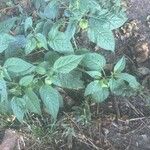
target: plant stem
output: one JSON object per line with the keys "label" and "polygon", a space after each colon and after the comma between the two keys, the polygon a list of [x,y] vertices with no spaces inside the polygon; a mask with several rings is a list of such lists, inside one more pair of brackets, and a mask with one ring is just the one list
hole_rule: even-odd
{"label": "plant stem", "polygon": [[118,103],[115,96],[113,94],[112,96],[112,100],[113,106],[115,110],[116,116],[116,121],[118,124],[118,120],[120,117],[120,112],[119,108]]}

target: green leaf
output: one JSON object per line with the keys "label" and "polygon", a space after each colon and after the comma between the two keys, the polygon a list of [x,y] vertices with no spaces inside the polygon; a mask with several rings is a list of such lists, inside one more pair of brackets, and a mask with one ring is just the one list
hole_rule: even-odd
{"label": "green leaf", "polygon": [[61,96],[60,95],[57,90],[56,90],[50,86],[46,85],[45,85],[41,87],[40,90],[40,95],[42,100],[46,107],[48,112],[52,115],[53,119],[56,120],[60,105],[60,100],[59,100]]}
{"label": "green leaf", "polygon": [[23,73],[24,74],[31,73],[35,68],[33,65],[19,58],[12,57],[12,58],[7,59],[4,64],[4,67],[9,71],[7,72],[18,73]]}
{"label": "green leaf", "polygon": [[125,12],[122,10],[120,11],[116,14],[109,15],[106,19],[106,22],[105,20],[106,23],[104,23],[103,27],[109,30],[111,30],[116,29],[120,27],[127,21],[127,17]]}
{"label": "green leaf", "polygon": [[87,0],[81,1],[77,0],[79,1],[70,0],[70,9],[75,10],[79,10],[80,13],[84,13],[89,11],[89,3],[88,5],[89,1]]}
{"label": "green leaf", "polygon": [[2,79],[0,81],[0,103],[6,101],[7,101],[8,96],[7,91],[6,81]]}
{"label": "green leaf", "polygon": [[75,33],[76,33],[76,29],[77,23],[76,21],[70,21],[65,32],[65,33],[69,39],[73,38]]}
{"label": "green leaf", "polygon": [[25,93],[24,99],[26,104],[26,107],[29,111],[40,115],[41,114],[40,101],[36,94],[30,89],[27,89]]}
{"label": "green leaf", "polygon": [[25,86],[26,87],[32,83],[34,76],[33,75],[30,75],[26,76],[22,78],[21,79],[19,82],[19,83],[21,86]]}
{"label": "green leaf", "polygon": [[35,8],[38,10],[41,8],[39,7],[44,7],[45,5],[45,1],[41,0],[32,0],[32,2]]}
{"label": "green leaf", "polygon": [[121,73],[125,68],[126,63],[124,55],[118,62],[115,66],[114,68],[114,72],[116,72]]}
{"label": "green leaf", "polygon": [[134,89],[135,89],[139,88],[140,84],[139,83],[134,76],[127,73],[120,73],[122,74],[118,74],[117,77],[118,78],[123,80],[127,82],[128,82],[129,86]]}
{"label": "green leaf", "polygon": [[44,24],[42,34],[46,37],[48,37],[48,34],[53,26],[53,21],[49,20],[47,20]]}
{"label": "green leaf", "polygon": [[82,60],[82,64],[83,66],[88,68],[93,71],[101,71],[106,64],[106,60],[105,59],[102,55],[95,53],[88,53],[86,54],[85,54]]}
{"label": "green leaf", "polygon": [[98,92],[96,92],[92,95],[92,99],[93,98],[95,102],[98,102],[96,103],[102,102],[108,98],[109,94],[109,89],[107,87],[103,87],[105,88],[101,88]]}
{"label": "green leaf", "polygon": [[89,0],[88,2],[89,4],[90,12],[94,14],[96,11],[101,11],[102,8],[101,7],[99,3],[95,0]]}
{"label": "green leaf", "polygon": [[50,51],[46,53],[44,59],[44,60],[48,62],[50,67],[52,67],[53,66],[55,62],[60,56],[58,53],[53,51]]}
{"label": "green leaf", "polygon": [[10,103],[7,99],[7,101],[0,102],[0,114],[5,115],[9,113],[13,113],[11,111]]}
{"label": "green leaf", "polygon": [[49,63],[45,61],[43,61],[43,62],[39,64],[36,68],[37,69],[35,69],[38,74],[42,75],[46,74],[47,70],[49,66]]}
{"label": "green leaf", "polygon": [[9,44],[14,41],[15,41],[15,38],[14,37],[10,35],[5,33],[1,33],[0,36],[0,53],[1,53],[8,48]]}
{"label": "green leaf", "polygon": [[109,91],[108,87],[104,87],[100,84],[102,83],[97,80],[94,81],[88,84],[88,86],[86,87],[84,95],[86,96],[91,95],[94,101],[97,102],[102,102],[106,99],[107,99],[109,95]]}
{"label": "green leaf", "polygon": [[65,74],[59,73],[55,75],[52,79],[52,83],[55,85],[63,88],[72,89],[78,90],[79,89],[83,89],[84,87],[83,81],[79,78],[81,78],[81,74],[79,72],[75,71],[72,72],[68,74]]}
{"label": "green leaf", "polygon": [[24,116],[26,112],[25,106],[25,102],[23,98],[13,97],[11,101],[11,107],[13,111],[14,114],[18,120],[22,123],[23,121]]}
{"label": "green leaf", "polygon": [[86,87],[84,95],[87,96],[89,95],[94,94],[94,93],[99,91],[101,87],[100,88],[100,84],[98,80],[94,80],[96,81],[93,81],[86,86],[88,87]]}
{"label": "green leaf", "polygon": [[10,81],[11,81],[11,78],[7,70],[8,69],[3,68],[3,74],[4,78]]}
{"label": "green leaf", "polygon": [[27,41],[24,35],[16,35],[18,36],[13,36],[14,40],[13,40],[10,42],[8,47],[5,51],[5,59],[12,57],[18,57],[22,56],[23,52],[23,47],[24,49]]}
{"label": "green leaf", "polygon": [[31,37],[27,38],[27,40],[25,48],[25,53],[26,55],[30,54],[33,50],[35,50],[37,43],[36,39],[34,37]]}
{"label": "green leaf", "polygon": [[44,15],[43,13],[44,17],[51,19],[55,19],[58,15],[59,11],[59,4],[57,0],[52,0],[52,2],[51,0],[47,6],[46,6],[44,10]]}
{"label": "green leaf", "polygon": [[[14,25],[17,19],[18,18],[15,17],[8,19],[4,21],[0,22],[0,33],[9,33],[9,32]],[[1,45],[1,44],[0,43],[0,45]]]}
{"label": "green leaf", "polygon": [[51,29],[48,35],[49,40],[48,41],[49,46],[55,51],[62,53],[73,53],[74,51],[72,45],[70,41],[70,39],[67,35],[67,34],[64,33],[59,31],[55,27]]}
{"label": "green leaf", "polygon": [[26,19],[24,25],[25,33],[30,27],[31,29],[33,24],[32,17],[29,17],[27,18]]}
{"label": "green leaf", "polygon": [[61,57],[57,60],[56,61],[54,64],[53,68],[55,72],[64,73],[68,73],[77,67],[81,61],[83,57],[84,56],[79,55],[81,56],[77,55],[69,55],[67,56],[63,56]]}
{"label": "green leaf", "polygon": [[124,81],[120,79],[116,79],[118,80],[112,78],[110,79],[108,84],[110,89],[113,94],[118,95],[123,95],[123,94],[125,91],[127,87]]}
{"label": "green leaf", "polygon": [[112,31],[104,28],[102,27],[98,27],[94,24],[97,24],[91,19],[89,23],[90,23],[90,25],[88,31],[88,36],[90,40],[91,41],[95,43],[102,48],[107,50],[114,51],[115,49],[115,39]]}
{"label": "green leaf", "polygon": [[37,42],[38,48],[43,48],[47,50],[48,50],[47,43],[47,41],[44,35],[40,33],[37,33],[35,36],[36,40],[37,38],[38,44]]}
{"label": "green leaf", "polygon": [[36,24],[35,30],[35,33],[42,33],[45,22],[43,21],[39,22]]}
{"label": "green leaf", "polygon": [[87,74],[91,76],[91,77],[95,79],[99,79],[102,75],[101,72],[97,71],[86,71]]}
{"label": "green leaf", "polygon": [[73,20],[78,20],[79,21],[89,10],[89,1],[87,0],[82,1],[84,0],[71,0],[70,3],[69,8],[71,13],[72,13],[70,18]]}

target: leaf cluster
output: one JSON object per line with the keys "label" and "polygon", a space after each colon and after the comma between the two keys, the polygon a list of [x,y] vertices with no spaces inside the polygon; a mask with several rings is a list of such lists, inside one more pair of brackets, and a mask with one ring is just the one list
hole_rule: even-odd
{"label": "leaf cluster", "polygon": [[91,97],[96,102],[101,102],[108,98],[111,93],[124,96],[127,90],[135,90],[138,88],[139,84],[134,76],[122,72],[125,68],[125,57],[121,58],[111,71],[111,75],[107,75],[105,72],[106,61],[104,56],[86,49],[83,50],[77,43],[77,35],[82,32],[85,32],[89,40],[104,49],[114,52],[115,48],[115,39],[113,34],[113,30],[120,27],[126,22],[127,18],[119,0],[112,0],[108,1],[104,0],[49,0],[45,1],[41,0],[33,0],[32,4],[36,11],[36,17],[25,15],[20,11],[20,15],[6,20],[0,23],[0,52],[3,57],[0,68],[0,112],[3,113],[9,112],[14,114],[20,122],[23,122],[25,116],[31,113],[42,115],[43,111],[49,113],[55,121],[60,107],[63,107],[63,98],[59,91],[61,89],[83,90],[85,97]]}

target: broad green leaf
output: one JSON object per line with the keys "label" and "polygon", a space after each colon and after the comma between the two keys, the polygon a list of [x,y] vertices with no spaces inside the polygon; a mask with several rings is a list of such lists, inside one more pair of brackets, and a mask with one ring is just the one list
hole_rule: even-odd
{"label": "broad green leaf", "polygon": [[93,100],[97,102],[98,103],[102,102],[108,98],[109,94],[109,90],[106,86],[105,88],[99,88],[101,89],[97,92],[96,92],[93,94],[92,95]]}
{"label": "broad green leaf", "polygon": [[71,21],[80,21],[85,14],[86,14],[86,9],[85,11],[81,11],[77,9],[76,9],[69,11],[70,13],[70,17],[69,17]]}
{"label": "broad green leaf", "polygon": [[53,21],[49,20],[47,20],[44,24],[42,34],[46,37],[48,37],[48,34],[53,26]]}
{"label": "broad green leaf", "polygon": [[37,22],[35,29],[35,33],[42,33],[44,25],[44,23],[46,22],[42,21],[38,23]]}
{"label": "broad green leaf", "polygon": [[127,17],[125,12],[122,10],[117,13],[118,14],[113,14],[106,18],[106,23],[104,23],[103,27],[109,30],[111,30],[116,29],[120,27],[127,21]]}
{"label": "broad green leaf", "polygon": [[101,87],[99,81],[97,80],[94,81],[88,84],[85,90],[85,91],[84,95],[87,96],[93,94],[94,94],[94,93],[99,91]]}
{"label": "broad green leaf", "polygon": [[38,10],[41,8],[39,7],[44,7],[45,5],[45,1],[41,0],[32,0],[34,7]]}
{"label": "broad green leaf", "polygon": [[7,99],[6,101],[0,102],[0,114],[5,115],[9,113],[9,114],[12,113],[11,110],[10,103]]}
{"label": "broad green leaf", "polygon": [[35,69],[38,74],[42,75],[46,74],[47,70],[49,66],[49,63],[45,61],[43,61],[43,62],[39,64],[36,68],[37,69]]}
{"label": "broad green leaf", "polygon": [[53,66],[55,62],[60,56],[58,53],[53,51],[50,51],[46,53],[44,59],[44,60],[48,62],[50,67],[52,67]]}
{"label": "broad green leaf", "polygon": [[62,32],[58,31],[58,29],[54,28],[52,28],[49,33],[48,36],[49,40],[48,38],[48,43],[51,48],[55,51],[62,53],[74,53],[74,51],[72,45],[70,41],[70,38],[67,36],[68,35]]}
{"label": "broad green leaf", "polygon": [[84,13],[89,11],[89,6],[88,2],[90,1],[86,0],[82,0],[84,1],[78,0],[70,0],[70,8],[72,11],[75,10],[79,10],[80,13]]}
{"label": "broad green leaf", "polygon": [[1,33],[0,36],[0,53],[1,53],[8,48],[10,43],[16,40],[15,39],[14,37],[10,35],[5,33]]}
{"label": "broad green leaf", "polygon": [[13,73],[10,75],[19,76],[24,76],[28,74],[30,74],[35,71],[35,68],[37,67],[33,66],[32,67],[25,71],[18,73]]}
{"label": "broad green leaf", "polygon": [[9,71],[7,72],[17,73],[21,73],[26,74],[32,72],[35,68],[33,65],[19,58],[12,57],[12,58],[7,59],[4,64],[4,67]]}
{"label": "broad green leaf", "polygon": [[33,75],[29,75],[27,76],[26,76],[22,78],[21,79],[19,82],[19,83],[21,86],[25,86],[26,87],[32,83],[34,75],[33,77]]}
{"label": "broad green leaf", "polygon": [[8,33],[14,25],[17,19],[18,18],[14,17],[9,19],[8,19],[4,21],[0,22],[0,33]]}
{"label": "broad green leaf", "polygon": [[7,91],[6,81],[2,79],[0,79],[0,103],[6,101],[7,101],[8,96]]}
{"label": "broad green leaf", "polygon": [[[26,44],[26,37],[24,35],[17,35],[12,37],[13,37],[15,40],[13,40],[10,44],[10,46],[13,46],[13,48],[24,48]],[[12,47],[11,47],[12,48]]]}
{"label": "broad green leaf", "polygon": [[87,71],[85,72],[91,76],[91,77],[95,79],[99,79],[102,75],[101,72],[97,71]]}
{"label": "broad green leaf", "polygon": [[35,38],[33,37],[31,38],[27,38],[27,42],[25,48],[25,53],[26,55],[30,54],[34,49],[35,51],[36,45],[37,47],[37,42]]}
{"label": "broad green leaf", "polygon": [[52,115],[53,119],[56,120],[60,105],[60,101],[59,103],[60,100],[59,100],[61,96],[60,95],[57,90],[56,90],[50,86],[46,85],[45,85],[41,87],[40,90],[40,95],[42,100],[46,107],[48,112]]}
{"label": "broad green leaf", "polygon": [[26,107],[29,111],[30,112],[36,113],[40,115],[41,114],[40,101],[36,94],[30,89],[27,89],[23,98],[24,98],[26,105]]}
{"label": "broad green leaf", "polygon": [[32,18],[33,17],[30,17],[26,18],[24,25],[24,28],[25,32],[30,28],[32,28],[33,23]]}
{"label": "broad green leaf", "polygon": [[13,99],[12,97],[11,103],[11,107],[13,111],[14,114],[18,120],[19,120],[22,124],[24,116],[26,112],[25,106],[25,102],[23,98],[14,97]]}
{"label": "broad green leaf", "polygon": [[107,16],[111,15],[109,13],[109,12],[108,8],[104,8],[104,6],[101,10],[101,11],[98,12],[98,16],[99,16],[97,19],[97,21],[100,23],[96,25],[105,25],[103,24],[107,23],[107,18],[106,20]]}
{"label": "broad green leaf", "polygon": [[101,11],[102,9],[100,5],[97,1],[98,0],[89,0],[88,3],[89,1],[89,6],[91,14],[92,13],[94,13],[98,11]]}
{"label": "broad green leaf", "polygon": [[57,0],[52,0],[52,2],[51,0],[47,6],[46,6],[44,10],[44,15],[43,13],[44,17],[51,19],[55,19],[58,15],[59,11],[59,4]]}
{"label": "broad green leaf", "polygon": [[35,38],[36,38],[38,42],[37,43],[38,48],[43,48],[47,50],[48,50],[46,37],[42,34],[41,33],[37,33],[35,36]]}
{"label": "broad green leaf", "polygon": [[9,73],[8,73],[7,69],[3,68],[3,74],[4,78],[10,81],[12,80]]}
{"label": "broad green leaf", "polygon": [[117,63],[114,68],[114,72],[116,72],[121,73],[125,68],[126,63],[124,55]]}
{"label": "broad green leaf", "polygon": [[94,81],[89,84],[88,85],[85,90],[84,96],[85,95],[86,96],[91,95],[91,97],[92,97],[94,101],[98,102],[102,102],[106,99],[107,99],[109,95],[109,91],[108,87],[102,87],[101,83],[97,80]]}
{"label": "broad green leaf", "polygon": [[122,94],[126,91],[125,90],[127,87],[124,81],[120,79],[117,80],[112,78],[110,79],[108,84],[110,89],[113,94],[118,95],[124,95]]}
{"label": "broad green leaf", "polygon": [[81,76],[79,72],[74,71],[68,74],[65,74],[59,73],[55,75],[52,79],[52,82],[53,84],[63,88],[72,89],[78,90],[79,89],[83,89],[84,87],[83,81],[80,79]]}
{"label": "broad green leaf", "polygon": [[73,38],[76,31],[77,22],[75,21],[70,21],[65,32],[65,33],[69,39]]}
{"label": "broad green leaf", "polygon": [[94,29],[90,28],[88,31],[88,36],[90,40],[91,41],[95,43],[102,48],[107,50],[114,51],[115,49],[115,41],[114,36],[112,32],[113,31],[111,31],[104,29],[98,28],[97,30],[96,28]]}
{"label": "broad green leaf", "polygon": [[95,53],[89,53],[85,54],[82,60],[82,64],[83,66],[88,68],[89,69],[93,71],[101,71],[106,64],[106,60],[105,59],[102,55]]}
{"label": "broad green leaf", "polygon": [[91,51],[89,49],[85,48],[81,48],[76,50],[76,55],[82,55],[87,54]]}
{"label": "broad green leaf", "polygon": [[23,52],[23,47],[24,49],[27,41],[24,35],[16,35],[18,36],[13,36],[14,40],[10,41],[10,42],[7,49],[5,51],[5,59],[12,57],[18,57],[22,56]]}
{"label": "broad green leaf", "polygon": [[114,51],[115,49],[115,39],[112,31],[96,25],[95,20],[91,19],[89,23],[88,36],[90,40],[91,41],[95,43],[102,48],[107,50]]}
{"label": "broad green leaf", "polygon": [[68,73],[77,67],[81,61],[83,57],[82,55],[70,55],[66,56],[63,56],[61,57],[57,60],[56,61],[54,64],[53,68],[55,72],[62,73]]}
{"label": "broad green leaf", "polygon": [[118,74],[117,77],[118,78],[123,80],[127,82],[128,82],[129,86],[134,89],[136,89],[141,85],[139,83],[134,76],[127,73],[120,73],[122,74]]}
{"label": "broad green leaf", "polygon": [[70,3],[69,8],[71,13],[71,17],[69,17],[73,20],[78,20],[79,21],[89,10],[89,1],[87,0],[71,0]]}

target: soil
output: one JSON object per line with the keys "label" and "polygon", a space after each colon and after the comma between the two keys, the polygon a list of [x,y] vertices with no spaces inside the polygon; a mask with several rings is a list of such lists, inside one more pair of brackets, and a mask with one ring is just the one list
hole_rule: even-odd
{"label": "soil", "polygon": [[[76,150],[138,150],[150,150],[150,108],[148,103],[150,99],[149,97],[134,96],[129,99],[120,97],[116,97],[117,102],[119,106],[120,118],[116,120],[115,113],[111,103],[107,102],[103,103],[98,106],[93,104],[90,109],[92,113],[92,120],[90,125],[86,125],[78,124],[78,120],[73,112],[68,112],[63,114],[63,117],[59,118],[57,127],[56,131],[52,137],[48,139],[46,131],[43,137],[47,138],[45,142],[41,142],[41,139],[33,137],[30,133],[23,129],[26,148],[24,149],[33,150],[54,150],[65,150],[69,149]],[[107,55],[108,59],[110,63],[117,59],[124,54],[130,59],[129,66],[133,66],[126,69],[130,72],[135,71],[142,84],[146,85],[145,94],[150,93],[150,82],[148,85],[148,80],[150,81],[150,50],[149,46],[150,42],[150,1],[148,0],[129,0],[125,3],[127,4],[127,9],[128,21],[122,28],[115,32],[116,36],[116,54]],[[73,128],[76,136],[68,137],[63,134],[66,129],[64,126],[66,122]],[[0,132],[0,143],[4,137],[4,132]]]}

